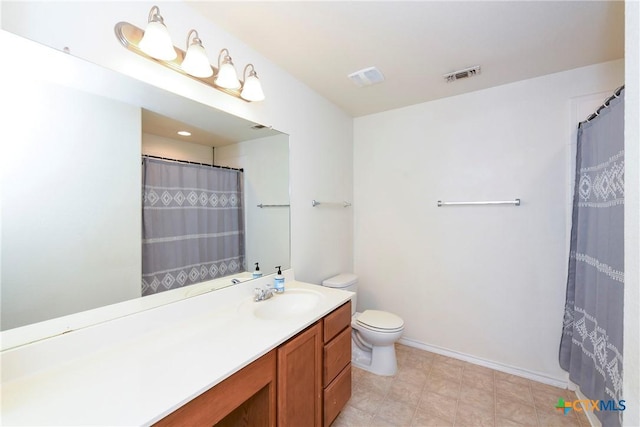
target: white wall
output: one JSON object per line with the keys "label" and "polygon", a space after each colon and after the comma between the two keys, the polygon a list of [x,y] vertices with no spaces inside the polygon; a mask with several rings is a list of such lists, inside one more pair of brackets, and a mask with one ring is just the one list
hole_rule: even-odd
{"label": "white wall", "polygon": [[290,135],[290,148],[292,247],[292,263],[298,279],[316,283],[337,272],[353,270],[352,233],[352,211],[347,209],[336,212],[311,208],[311,200],[352,200],[352,119],[339,109],[260,55],[204,18],[183,2],[160,2],[160,8],[175,44],[181,46],[189,29],[195,27],[208,50],[212,64],[217,60],[217,52],[224,47],[229,49],[238,68],[249,62],[255,65],[267,97],[264,102],[250,104],[210,88],[136,55],[122,47],[116,39],[113,30],[118,21],[126,21],[144,28],[152,2],[125,1],[121,2],[48,2],[2,2],[2,27],[58,49],[68,46],[73,54],[211,106],[259,123],[269,125]]}
{"label": "white wall", "polygon": [[[566,378],[557,361],[565,293],[567,258],[567,211],[571,205],[572,191],[567,170],[571,163],[571,137],[577,124],[571,121],[576,99],[595,92],[610,91],[623,83],[623,61],[616,61],[534,79],[355,119],[354,131],[355,269],[360,278],[359,308],[382,308],[396,313],[405,319],[405,338],[415,345],[427,345],[556,380]],[[522,206],[437,207],[437,201],[510,200],[522,198]]]}
{"label": "white wall", "polygon": [[258,204],[275,205],[289,205],[289,147],[287,135],[277,135],[215,148],[215,160],[216,164],[244,169],[244,201],[247,271],[255,270],[255,263],[259,261],[262,274],[276,273],[275,266],[290,267],[290,244],[289,225],[290,221],[289,208],[285,207],[259,208]]}
{"label": "white wall", "polygon": [[4,97],[12,100],[9,108],[3,109],[2,168],[3,193],[2,198],[2,329],[8,329],[118,302],[140,296],[140,172],[140,108],[46,82],[2,78],[0,85]]}

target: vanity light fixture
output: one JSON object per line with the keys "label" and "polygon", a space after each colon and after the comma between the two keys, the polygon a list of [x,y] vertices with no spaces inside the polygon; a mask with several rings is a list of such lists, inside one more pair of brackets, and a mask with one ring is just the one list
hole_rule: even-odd
{"label": "vanity light fixture", "polygon": [[[186,54],[181,66],[184,71],[189,74],[196,77],[209,77],[213,75],[213,70],[210,64],[205,50],[196,30],[193,29],[189,31],[187,38],[187,44],[186,42],[187,49]],[[190,45],[189,42],[192,34],[194,34],[194,36]]]}
{"label": "vanity light fixture", "polygon": [[218,72],[215,79],[215,83],[219,86],[228,89],[239,89],[241,86],[238,76],[228,50],[225,48],[220,51],[218,58]]}
{"label": "vanity light fixture", "polygon": [[[249,64],[244,68],[243,76],[244,84],[242,88],[241,95],[242,98],[248,101],[261,101],[265,99],[265,96],[253,64]],[[246,71],[251,70],[248,76]]]}
{"label": "vanity light fixture", "polygon": [[120,22],[116,24],[114,29],[117,38],[124,47],[135,53],[237,98],[250,102],[263,101],[265,96],[253,64],[247,65],[244,70],[243,81],[239,79],[228,49],[224,48],[219,52],[217,68],[209,63],[208,57],[196,30],[190,30],[187,36],[186,52],[173,45],[163,19],[157,6],[153,6],[149,12],[148,25],[145,31],[127,22]]}
{"label": "vanity light fixture", "polygon": [[148,55],[156,59],[163,60],[174,60],[177,56],[166,26],[157,6],[153,6],[149,13],[148,19],[148,23],[143,36],[139,43],[139,48]]}

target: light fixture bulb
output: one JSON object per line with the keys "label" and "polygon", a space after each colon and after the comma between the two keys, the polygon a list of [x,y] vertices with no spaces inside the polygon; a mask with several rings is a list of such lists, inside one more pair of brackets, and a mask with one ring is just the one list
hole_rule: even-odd
{"label": "light fixture bulb", "polygon": [[143,36],[139,44],[139,48],[148,55],[154,58],[162,60],[172,60],[176,58],[177,54],[174,48],[169,34],[159,10],[158,6],[153,6],[149,13],[148,23]]}
{"label": "light fixture bulb", "polygon": [[[245,68],[244,73],[244,82],[240,96],[245,100],[255,102],[264,100],[265,96],[256,72],[252,64],[248,64]],[[248,76],[246,74],[249,67],[251,70]]]}
{"label": "light fixture bulb", "polygon": [[[218,72],[214,81],[217,86],[227,89],[237,89],[241,87],[241,84],[238,78],[234,65],[227,49],[222,49],[219,55],[218,64]],[[223,53],[226,52],[226,53],[223,59]]]}
{"label": "light fixture bulb", "polygon": [[[197,31],[192,29],[188,34],[187,41],[188,48],[184,59],[180,67],[187,73],[195,77],[206,78],[213,75],[213,70],[209,62],[208,57],[200,39],[199,39]],[[193,33],[195,36],[189,46],[189,39]]]}

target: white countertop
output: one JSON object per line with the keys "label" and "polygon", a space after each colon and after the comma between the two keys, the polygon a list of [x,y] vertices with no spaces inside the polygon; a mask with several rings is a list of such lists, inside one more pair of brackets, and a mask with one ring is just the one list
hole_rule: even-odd
{"label": "white countertop", "polygon": [[256,280],[208,293],[2,352],[1,425],[149,425],[159,420],[301,331],[351,298],[352,293],[294,281],[285,283],[287,289],[311,289],[323,295],[312,310],[285,320],[260,320],[248,312],[249,304],[266,304],[270,302],[253,303],[251,299]]}

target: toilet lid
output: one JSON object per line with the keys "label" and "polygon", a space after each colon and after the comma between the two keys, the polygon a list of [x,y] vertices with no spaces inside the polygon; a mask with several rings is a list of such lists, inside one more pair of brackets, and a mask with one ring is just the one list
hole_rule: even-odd
{"label": "toilet lid", "polygon": [[373,310],[366,310],[357,317],[357,322],[366,327],[374,328],[380,330],[395,330],[400,329],[404,326],[404,322],[399,316],[385,311]]}

